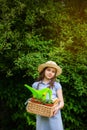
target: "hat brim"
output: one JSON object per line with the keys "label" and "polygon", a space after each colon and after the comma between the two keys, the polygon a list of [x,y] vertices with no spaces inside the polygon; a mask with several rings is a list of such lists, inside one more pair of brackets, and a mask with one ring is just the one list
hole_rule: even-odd
{"label": "hat brim", "polygon": [[46,64],[44,63],[44,64],[39,65],[38,70],[40,74],[46,67],[48,67],[55,68],[57,71],[56,76],[60,75],[62,72],[62,68],[61,70],[60,66],[47,63],[49,64]]}

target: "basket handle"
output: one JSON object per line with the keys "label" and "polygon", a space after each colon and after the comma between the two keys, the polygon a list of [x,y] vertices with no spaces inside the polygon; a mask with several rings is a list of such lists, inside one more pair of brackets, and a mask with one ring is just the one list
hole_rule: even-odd
{"label": "basket handle", "polygon": [[28,103],[31,99],[30,97],[29,100],[28,98],[24,104],[27,105]]}

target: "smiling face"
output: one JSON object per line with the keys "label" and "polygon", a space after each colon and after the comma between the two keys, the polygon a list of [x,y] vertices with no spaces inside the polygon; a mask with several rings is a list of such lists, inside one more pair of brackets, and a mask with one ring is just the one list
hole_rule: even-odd
{"label": "smiling face", "polygon": [[47,67],[45,70],[45,79],[50,80],[56,75],[56,69],[55,68]]}

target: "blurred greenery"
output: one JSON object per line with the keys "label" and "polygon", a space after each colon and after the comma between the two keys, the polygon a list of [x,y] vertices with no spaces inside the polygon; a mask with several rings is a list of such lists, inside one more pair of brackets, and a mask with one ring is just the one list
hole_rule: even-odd
{"label": "blurred greenery", "polygon": [[42,0],[44,1],[38,0],[8,0],[10,1],[4,0],[0,0],[0,101],[1,105],[0,110],[0,130],[20,130],[29,129],[35,130],[35,115],[30,114],[26,112],[26,107],[25,103],[28,98],[31,97],[31,94],[24,86],[25,83],[31,85],[35,81],[38,76],[37,69],[38,65],[48,60],[52,60],[56,62],[62,67],[63,71],[62,75],[57,78],[61,83],[63,90],[65,106],[62,110],[62,116],[65,130],[86,130],[87,128],[86,112],[87,102],[87,78],[86,74],[87,70],[87,14],[87,1],[77,0],[78,1],[72,0]]}

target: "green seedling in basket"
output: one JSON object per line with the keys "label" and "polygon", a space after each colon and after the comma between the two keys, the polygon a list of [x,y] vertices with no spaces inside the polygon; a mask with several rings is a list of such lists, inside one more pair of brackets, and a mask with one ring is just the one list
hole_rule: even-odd
{"label": "green seedling in basket", "polygon": [[51,100],[52,94],[52,90],[50,88],[46,88],[39,90],[37,90],[26,84],[24,86],[29,89],[32,93],[33,97],[37,99],[43,101],[41,102],[46,102],[47,101],[46,97],[48,93],[49,95],[49,102],[53,101]]}

